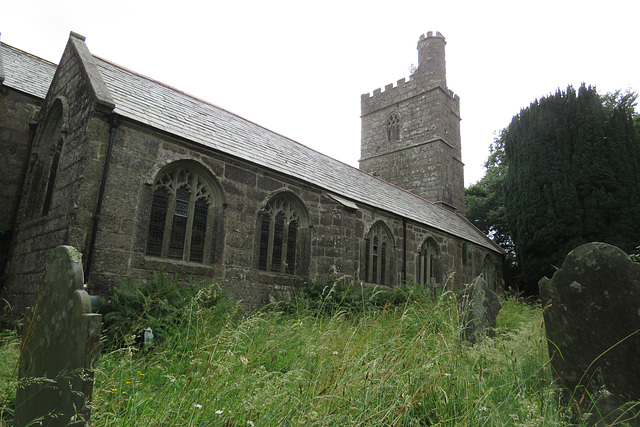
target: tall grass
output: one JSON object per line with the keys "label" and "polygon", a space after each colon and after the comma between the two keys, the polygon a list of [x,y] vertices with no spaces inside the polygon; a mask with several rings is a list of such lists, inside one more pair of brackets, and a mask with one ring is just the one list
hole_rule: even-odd
{"label": "tall grass", "polygon": [[[448,291],[435,298],[419,287],[408,287],[387,295],[387,304],[382,305],[384,291],[346,288],[338,292],[337,284],[318,288],[314,297],[299,297],[291,303],[277,304],[239,319],[237,305],[209,303],[211,290],[201,289],[182,310],[182,320],[166,330],[162,340],[149,348],[126,346],[102,354],[95,375],[92,423],[99,426],[175,425],[188,426],[422,426],[441,425],[474,426],[567,426],[568,417],[553,388],[540,309],[503,298],[496,335],[472,347],[461,342],[455,295]],[[14,355],[1,364],[9,366]]]}
{"label": "tall grass", "polygon": [[[504,300],[497,336],[473,347],[463,344],[459,339],[458,314],[453,293],[446,293],[435,299],[418,290],[416,299],[409,292],[404,301],[378,309],[354,309],[360,304],[344,305],[345,294],[325,292],[315,300],[300,299],[291,304],[277,305],[236,322],[229,308],[203,308],[196,297],[185,311],[183,320],[159,346],[151,350],[135,351],[133,347],[123,348],[101,356],[94,393],[93,422],[97,425],[336,425],[475,425],[565,425],[565,419],[552,387],[539,310],[518,304],[513,300]],[[361,297],[371,300],[378,294],[364,292]],[[362,308],[372,308],[370,301],[365,301]]]}

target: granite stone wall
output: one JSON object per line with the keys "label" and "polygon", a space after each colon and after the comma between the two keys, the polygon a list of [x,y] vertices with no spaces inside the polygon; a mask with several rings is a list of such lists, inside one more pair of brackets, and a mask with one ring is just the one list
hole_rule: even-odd
{"label": "granite stone wall", "polygon": [[[40,279],[49,253],[56,246],[64,244],[80,248],[85,246],[96,203],[98,188],[95,183],[100,180],[102,159],[108,135],[108,125],[99,118],[98,101],[74,44],[69,43],[37,119],[38,125],[35,132],[22,189],[25,195],[21,198],[12,237],[11,249],[3,278],[3,296],[12,308],[19,311],[29,305],[38,289]],[[49,209],[44,213],[43,208],[50,179],[51,151],[62,139],[62,147],[52,187]],[[47,118],[53,108],[62,110],[60,127],[54,139],[50,138],[47,127]]]}
{"label": "granite stone wall", "polygon": [[[5,86],[0,86],[0,172],[0,222],[0,226],[5,230],[0,236],[0,276],[2,276],[8,255],[10,238],[22,185],[26,165],[28,161],[31,138],[31,130],[29,125],[36,115],[40,107],[42,100],[36,98],[11,89]],[[3,286],[0,282],[0,292]]]}

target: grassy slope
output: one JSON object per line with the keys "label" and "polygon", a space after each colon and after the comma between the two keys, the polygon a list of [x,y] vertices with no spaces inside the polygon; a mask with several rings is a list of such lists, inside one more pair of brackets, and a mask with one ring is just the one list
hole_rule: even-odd
{"label": "grassy slope", "polygon": [[152,351],[136,354],[127,349],[103,355],[96,376],[93,420],[96,425],[335,425],[564,425],[550,382],[540,311],[511,301],[503,301],[497,337],[471,349],[458,340],[457,312],[452,293],[435,300],[421,299],[383,310],[351,315],[340,310],[332,315],[318,315],[299,306],[287,312],[268,311],[245,318],[238,324],[220,324],[220,315],[213,310],[187,310],[183,324]]}
{"label": "grassy slope", "polygon": [[[460,343],[457,322],[458,315],[453,294],[447,293],[436,300],[422,296],[384,309],[353,313],[338,310],[328,315],[309,309],[305,301],[255,314],[236,321],[228,306],[205,309],[195,300],[184,313],[182,322],[175,330],[168,332],[149,350],[122,349],[102,355],[95,375],[93,425],[246,425],[402,426],[448,425],[464,426],[567,425],[552,387],[540,310],[505,299],[499,316],[497,336],[473,347]],[[1,398],[10,408],[15,390],[16,338],[9,335],[0,347]],[[0,413],[0,426],[10,418],[10,410]]]}

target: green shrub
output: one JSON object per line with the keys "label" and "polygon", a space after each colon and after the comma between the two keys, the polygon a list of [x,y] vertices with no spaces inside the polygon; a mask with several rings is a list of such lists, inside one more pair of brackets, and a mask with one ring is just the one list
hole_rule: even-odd
{"label": "green shrub", "polygon": [[292,313],[332,316],[339,312],[343,312],[347,314],[365,313],[369,312],[374,313],[386,307],[399,306],[417,300],[433,300],[431,290],[426,286],[414,284],[405,284],[396,288],[391,288],[384,286],[373,286],[355,282],[348,277],[344,277],[333,280],[317,282],[310,286],[299,289],[291,303],[280,303],[276,306],[280,309]]}
{"label": "green shrub", "polygon": [[187,306],[195,302],[202,308],[211,307],[227,300],[226,293],[215,284],[209,285],[201,285],[193,284],[186,286],[178,282],[176,278],[169,278],[165,272],[155,273],[152,281],[141,283],[125,283],[111,288],[111,296],[100,310],[104,319],[103,342],[106,349],[113,349],[131,345],[140,340],[145,329],[152,328],[156,341],[162,341],[163,337],[173,328],[180,324]]}

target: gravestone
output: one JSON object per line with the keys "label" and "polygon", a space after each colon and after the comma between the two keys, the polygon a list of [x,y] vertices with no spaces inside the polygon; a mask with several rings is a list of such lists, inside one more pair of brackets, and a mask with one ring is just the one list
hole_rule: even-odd
{"label": "gravestone", "polygon": [[496,318],[501,306],[499,299],[495,292],[489,289],[485,281],[482,276],[478,276],[471,285],[467,285],[457,297],[457,302],[459,310],[462,327],[462,335],[469,343],[474,344],[480,340],[483,336],[492,336],[496,325]]}
{"label": "gravestone", "polygon": [[640,264],[632,262],[624,252],[613,246],[602,243],[588,243],[575,249],[567,255],[561,269],[557,270],[551,279],[545,278],[539,281],[540,296],[545,307],[544,316],[549,352],[554,373],[563,391],[564,399],[579,410],[578,417],[591,412],[590,423],[610,423],[621,414],[615,410],[625,403],[640,398],[640,368],[638,364],[640,353]]}
{"label": "gravestone", "polygon": [[71,246],[59,246],[53,250],[47,263],[45,275],[35,305],[29,309],[24,330],[19,369],[19,383],[17,392],[14,423],[15,427],[28,425],[35,419],[41,419],[31,425],[62,426],[82,426],[88,424],[90,413],[89,404],[93,388],[93,369],[98,358],[102,315],[91,313],[90,297],[83,288],[83,273],[80,253]]}

